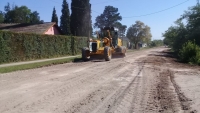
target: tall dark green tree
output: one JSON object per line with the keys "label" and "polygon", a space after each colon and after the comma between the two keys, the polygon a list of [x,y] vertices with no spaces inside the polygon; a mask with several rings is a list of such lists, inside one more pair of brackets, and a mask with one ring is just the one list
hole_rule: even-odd
{"label": "tall dark green tree", "polygon": [[71,31],[73,35],[82,36],[87,36],[92,34],[92,29],[91,12],[91,7],[90,0],[72,0],[71,7],[71,12],[72,10],[71,17]]}
{"label": "tall dark green tree", "polygon": [[116,8],[112,6],[106,6],[104,10],[103,14],[100,15],[96,17],[96,21],[94,25],[94,27],[98,28],[107,27],[111,27],[115,25],[115,23],[123,19],[122,18],[120,15],[120,13],[118,13],[118,8]]}
{"label": "tall dark green tree", "polygon": [[69,8],[68,4],[66,0],[63,0],[62,8],[61,13],[62,11],[62,14],[60,18],[60,27],[62,31],[65,35],[67,35],[71,34],[70,25],[70,15]]}
{"label": "tall dark green tree", "polygon": [[2,11],[0,11],[0,23],[3,23],[4,21],[4,15]]}
{"label": "tall dark green tree", "polygon": [[55,7],[54,6],[53,10],[51,22],[56,22],[57,25],[58,23],[58,17],[57,16]]}

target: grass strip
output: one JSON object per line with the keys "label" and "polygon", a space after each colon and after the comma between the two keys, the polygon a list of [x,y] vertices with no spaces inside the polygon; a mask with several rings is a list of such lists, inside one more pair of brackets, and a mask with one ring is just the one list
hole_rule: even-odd
{"label": "grass strip", "polygon": [[81,60],[81,57],[75,57],[71,58],[68,58],[56,60],[47,61],[35,63],[25,64],[13,66],[3,67],[0,68],[0,73],[7,73],[16,71],[20,70],[24,70],[38,68],[50,66],[58,64],[60,64],[72,62],[77,62]]}

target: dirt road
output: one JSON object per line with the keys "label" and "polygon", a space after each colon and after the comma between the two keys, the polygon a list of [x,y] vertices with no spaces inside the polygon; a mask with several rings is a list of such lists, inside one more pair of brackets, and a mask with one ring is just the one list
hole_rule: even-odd
{"label": "dirt road", "polygon": [[[185,79],[177,80],[176,75],[173,73],[179,71],[172,70],[170,66],[165,57],[163,57],[161,52],[167,48],[156,48],[140,51],[127,53],[127,57],[113,59],[109,62],[105,62],[104,60],[95,60],[87,62],[81,62],[64,64],[53,66],[4,74],[0,74],[0,113],[144,113],[166,112],[169,113],[176,112],[174,113],[187,112],[198,112],[198,101],[192,104],[190,99],[181,90],[181,85]],[[200,71],[198,68],[196,72]]]}

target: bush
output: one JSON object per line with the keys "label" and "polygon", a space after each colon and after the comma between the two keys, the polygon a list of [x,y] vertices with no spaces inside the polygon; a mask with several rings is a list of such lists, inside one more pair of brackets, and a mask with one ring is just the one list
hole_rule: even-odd
{"label": "bush", "polygon": [[63,36],[65,35],[41,35],[37,34],[19,33],[15,33],[3,31],[0,31],[0,64],[3,63],[14,62],[32,60],[46,58],[50,58],[63,56],[70,55],[75,55],[81,53],[81,48],[85,46],[87,46],[87,38],[85,37]]}
{"label": "bush", "polygon": [[187,63],[195,64],[199,64],[200,66],[200,47],[194,43],[190,41],[189,41],[184,44],[183,45],[179,52],[179,56],[181,61]]}

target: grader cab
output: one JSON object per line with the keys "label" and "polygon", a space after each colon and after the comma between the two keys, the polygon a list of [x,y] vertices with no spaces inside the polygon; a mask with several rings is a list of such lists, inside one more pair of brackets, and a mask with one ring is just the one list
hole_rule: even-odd
{"label": "grader cab", "polygon": [[118,32],[112,27],[104,27],[106,28],[102,28],[100,32],[97,32],[97,39],[90,39],[89,42],[89,47],[86,47],[82,48],[82,59],[85,61],[90,59],[91,58],[103,58],[107,61],[110,61],[113,55],[117,55],[123,57],[125,57],[126,51],[126,47],[122,45],[122,41],[118,36]]}

